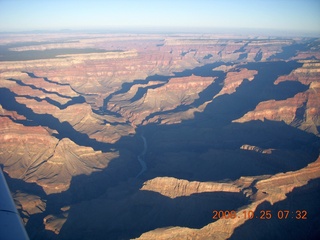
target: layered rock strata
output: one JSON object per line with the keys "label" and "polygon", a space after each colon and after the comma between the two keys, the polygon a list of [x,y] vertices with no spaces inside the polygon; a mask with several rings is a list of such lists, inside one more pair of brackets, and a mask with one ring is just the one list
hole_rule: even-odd
{"label": "layered rock strata", "polygon": [[[185,239],[227,239],[242,236],[244,229],[260,229],[255,232],[257,240],[262,226],[242,215],[243,211],[252,211],[258,214],[261,209],[273,209],[306,191],[306,201],[299,200],[299,204],[315,201],[310,193],[319,189],[319,158],[314,162],[319,152],[319,40],[298,38],[288,39],[257,37],[202,35],[78,34],[3,35],[0,48],[17,57],[0,63],[0,162],[8,176],[21,183],[13,187],[15,201],[29,232],[35,238],[47,239],[53,236],[62,239],[94,238]],[[271,74],[273,87],[259,89],[259,81],[271,81],[261,78],[261,73],[270,74],[263,69],[277,63],[287,68],[298,66],[282,75]],[[212,219],[212,209],[236,210],[240,217],[233,219]],[[22,55],[31,50],[35,57],[26,61],[19,60],[17,53]],[[281,87],[293,82],[300,82],[296,90]],[[273,99],[269,89],[279,91],[279,100]],[[134,178],[141,169],[143,161],[146,169],[141,176]],[[263,101],[253,94],[256,89],[264,96]],[[78,49],[75,54],[67,54],[70,49]],[[276,223],[270,221],[272,228],[277,230]],[[60,54],[46,55],[50,50]],[[315,219],[309,209],[311,222]]]}
{"label": "layered rock strata", "polygon": [[320,117],[319,99],[320,97],[320,66],[318,61],[304,61],[303,66],[293,71],[288,76],[281,76],[276,80],[274,84],[278,84],[285,81],[298,81],[308,86],[308,90],[302,93],[297,93],[294,97],[279,101],[273,100],[265,101],[258,104],[254,110],[247,113],[239,119],[235,120],[235,122],[246,122],[252,120],[262,120],[266,119],[278,121],[283,121],[290,125],[294,126],[312,133],[319,135]]}
{"label": "layered rock strata", "polygon": [[[185,239],[189,238],[206,239],[227,239],[231,237],[235,229],[243,224],[247,221],[252,221],[247,217],[243,217],[246,215],[240,214],[245,211],[249,212],[250,211],[255,212],[259,205],[266,201],[272,205],[286,199],[286,195],[291,192],[296,188],[307,185],[310,180],[319,179],[320,175],[319,166],[320,168],[320,156],[316,162],[310,164],[306,167],[300,170],[292,172],[278,174],[270,177],[264,177],[264,179],[244,177],[233,183],[239,187],[242,191],[246,191],[253,200],[251,204],[236,210],[238,216],[234,219],[220,219],[200,229],[196,229],[176,227],[171,227],[163,229],[157,229],[141,235],[138,239]],[[180,181],[176,181],[176,185],[172,185],[172,181],[168,178],[167,184],[171,186],[173,189],[180,185]],[[253,186],[258,190],[255,192],[248,192],[248,190],[253,190]],[[193,185],[193,183],[188,183],[188,187]]]}

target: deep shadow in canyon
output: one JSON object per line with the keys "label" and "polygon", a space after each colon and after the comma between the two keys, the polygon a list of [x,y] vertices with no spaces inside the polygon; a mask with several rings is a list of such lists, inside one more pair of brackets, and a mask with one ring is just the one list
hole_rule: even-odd
{"label": "deep shadow in canyon", "polygon": [[43,100],[47,101],[49,103],[54,106],[55,106],[60,109],[60,110],[65,109],[69,106],[76,104],[84,103],[85,102],[85,98],[82,96],[71,97],[63,95],[57,92],[53,91],[47,91],[47,90],[43,88],[37,87],[36,86],[31,84],[27,84],[21,81],[22,80],[14,79],[11,78],[7,80],[14,81],[19,85],[22,86],[26,86],[31,88],[32,89],[41,91],[46,94],[53,95],[55,95],[59,97],[69,99],[67,103],[63,104],[62,104],[57,101],[56,101],[49,97],[46,97],[42,99],[38,97],[32,97],[27,95],[21,96],[29,99],[34,99],[39,102]]}
{"label": "deep shadow in canyon", "polygon": [[[131,82],[125,83],[122,84],[121,89],[118,90],[106,97],[103,102],[103,106],[101,107],[99,112],[95,112],[98,114],[112,114],[117,115],[117,113],[111,112],[107,110],[107,104],[112,98],[114,96],[128,92],[131,88],[133,86],[137,84],[147,84],[150,82],[162,82],[152,86],[140,87],[135,95],[130,99],[130,103],[131,102],[137,101],[142,98],[144,94],[146,94],[148,89],[152,89],[163,86],[166,82],[167,84],[171,78],[178,77],[188,77],[192,75],[200,76],[205,77],[218,77],[218,81],[216,81],[209,86],[201,93],[202,97],[198,99],[194,103],[187,106],[180,106],[180,109],[176,109],[175,111],[180,111],[189,108],[196,105],[199,106],[201,101],[203,103],[205,99],[209,100],[214,96],[213,94],[217,89],[217,85],[223,81],[222,76],[226,76],[220,71],[215,71],[211,70],[222,65],[232,65],[229,63],[220,62],[211,63],[191,69],[187,69],[181,72],[176,72],[171,76],[167,76],[155,74],[156,75],[149,76],[145,79],[138,79]],[[209,90],[214,90],[214,91],[208,94]],[[152,117],[153,116],[148,116],[148,119]],[[159,113],[154,113],[155,116]],[[170,112],[164,112],[165,114]],[[220,89],[222,88],[220,85]]]}
{"label": "deep shadow in canyon", "polygon": [[[316,159],[319,154],[319,139],[315,136],[281,122],[271,121],[252,121],[244,123],[233,123],[232,120],[239,118],[245,113],[254,109],[259,102],[272,99],[280,100],[292,97],[299,92],[305,91],[308,87],[299,83],[291,82],[275,85],[272,83],[281,75],[287,74],[301,65],[295,62],[282,62],[278,63],[262,63],[258,65],[251,65],[252,69],[258,67],[259,73],[252,82],[246,81],[232,94],[220,96],[213,100],[203,112],[196,114],[194,119],[184,121],[180,124],[166,125],[151,124],[139,127],[137,132],[144,135],[148,142],[148,151],[146,155],[147,170],[140,178],[144,181],[160,176],[169,176],[194,181],[221,181],[227,179],[235,180],[243,176],[261,175],[298,170]],[[89,226],[79,224],[79,230],[87,227],[86,234],[102,240],[106,235],[115,239],[127,239],[136,237],[146,231],[160,227],[181,226],[198,227],[207,221],[204,214],[196,218],[191,217],[197,213],[190,213],[189,219],[195,219],[193,223],[180,222],[181,210],[170,207],[177,202],[181,209],[197,209],[192,201],[167,200],[155,193],[140,193],[141,181],[130,178],[126,182],[115,185],[112,192],[97,199],[98,203],[105,202],[99,207],[94,203],[88,202],[71,209],[68,219],[61,232],[61,236],[67,237],[72,232],[83,209],[87,206],[94,212],[89,212],[87,218],[97,222]],[[274,149],[271,154],[265,154],[239,149],[244,143],[267,149]],[[79,176],[73,181],[70,190],[76,189],[80,182],[85,183],[92,177]],[[214,210],[217,199],[213,192],[214,198],[207,204],[202,204]],[[124,141],[130,144],[127,137],[123,137],[116,145],[125,147]],[[118,198],[125,202],[118,205],[117,201],[112,199],[121,192],[126,192]],[[226,208],[232,209],[232,204],[228,203],[226,198],[222,197],[226,203]],[[138,205],[134,199],[138,196],[143,196]],[[160,205],[161,213],[155,210]],[[111,221],[108,216],[117,216]],[[159,200],[153,201],[152,200],[156,195]],[[108,211],[104,216],[100,211]],[[134,210],[134,214],[128,214]],[[105,231],[103,227],[110,229]],[[101,235],[97,232],[101,231]]]}
{"label": "deep shadow in canyon", "polygon": [[[60,208],[72,204],[68,218],[57,238],[70,239],[90,238],[101,239],[127,239],[140,236],[143,232],[160,227],[176,226],[201,227],[209,223],[213,209],[231,209],[243,206],[248,202],[241,196],[235,196],[230,193],[209,193],[171,199],[156,193],[139,190],[144,181],[160,176],[174,177],[194,181],[222,181],[226,179],[236,180],[242,176],[272,174],[300,169],[316,159],[319,154],[319,138],[281,122],[271,121],[252,121],[244,123],[231,122],[255,108],[259,102],[273,99],[280,100],[289,98],[300,92],[304,91],[309,87],[296,82],[285,82],[277,85],[273,84],[278,76],[288,74],[302,64],[295,62],[269,62],[243,65],[248,69],[257,69],[259,73],[252,81],[245,81],[231,94],[225,94],[214,99],[202,113],[196,113],[194,119],[186,120],[178,124],[166,125],[150,124],[138,127],[136,136],[123,137],[112,146],[89,139],[85,134],[77,133],[68,123],[61,123],[51,115],[34,113],[24,105],[17,103],[12,92],[2,88],[0,94],[3,108],[18,112],[34,122],[28,124],[43,125],[59,131],[59,137],[68,137],[80,145],[89,146],[99,150],[108,151],[110,147],[119,150],[120,156],[112,161],[106,169],[100,172],[95,172],[88,176],[82,175],[73,178],[69,190],[60,194],[47,195],[47,211],[34,219],[30,219],[29,233],[36,231],[35,227],[46,214],[61,214]],[[148,151],[146,155],[147,171],[138,179],[133,178],[140,171],[137,156],[143,147],[139,134],[144,134],[148,142]],[[274,149],[270,155],[239,149],[244,143],[268,149]],[[34,239],[55,238],[53,234],[45,231],[42,224],[42,230],[33,236]],[[200,94],[199,102],[204,102],[208,95]],[[235,203],[233,199],[240,200]]]}
{"label": "deep shadow in canyon", "polygon": [[298,51],[304,51],[308,49],[310,44],[311,44],[317,39],[311,38],[310,39],[306,41],[303,43],[293,42],[293,44],[291,44],[282,48],[282,51],[269,57],[267,60],[269,61],[282,59],[284,60],[289,59],[295,56]]}
{"label": "deep shadow in canyon", "polygon": [[[320,197],[320,179],[312,180],[306,185],[302,187],[296,188],[288,194],[286,199],[272,205],[268,202],[264,202],[260,204],[254,213],[255,217],[239,227],[235,230],[230,240],[251,239],[258,239],[265,240],[263,239],[287,240],[285,239],[296,240],[304,239],[315,240],[319,239],[320,235],[319,223],[320,219],[319,201]],[[260,219],[261,211],[266,211],[270,210],[272,215],[271,219]],[[286,210],[290,212],[288,214],[282,214]],[[256,229],[253,232],[252,229]]]}
{"label": "deep shadow in canyon", "polygon": [[[315,136],[289,126],[282,122],[264,121],[253,121],[246,123],[234,123],[222,128],[202,128],[194,129],[189,131],[187,126],[177,128],[165,129],[159,129],[151,128],[143,134],[148,138],[148,151],[146,156],[148,169],[141,177],[145,180],[151,179],[158,176],[166,176],[184,179],[191,181],[219,181],[225,179],[235,180],[243,176],[253,176],[278,173],[297,170],[316,160],[319,154],[319,139]],[[259,147],[263,149],[273,149],[271,154],[265,154],[258,152],[239,149],[241,146],[246,144]]]}
{"label": "deep shadow in canyon", "polygon": [[58,131],[58,134],[53,135],[59,139],[68,138],[70,139],[79,145],[84,146],[89,146],[96,150],[106,151],[110,150],[110,144],[99,142],[94,139],[89,138],[87,134],[84,134],[77,131],[67,122],[61,122],[56,118],[49,114],[39,114],[35,113],[29,108],[24,104],[22,104],[16,101],[15,97],[19,96],[6,88],[0,88],[0,103],[4,109],[11,111],[15,111],[19,114],[25,116],[28,120],[18,120],[14,121],[22,124],[26,126],[45,126]]}
{"label": "deep shadow in canyon", "polygon": [[[138,237],[143,233],[160,227],[179,226],[194,228],[200,228],[214,221],[212,218],[214,209],[235,209],[248,203],[248,200],[240,193],[215,192],[209,193],[193,194],[190,196],[179,197],[172,199],[155,192],[143,191],[136,187],[131,195],[124,195],[120,197],[112,196],[103,197],[90,203],[84,203],[71,209],[68,220],[63,227],[61,233],[61,238],[76,239],[129,239]],[[82,233],[81,229],[86,228],[89,224],[91,226]]]}
{"label": "deep shadow in canyon", "polygon": [[[104,170],[91,173],[90,175],[84,175],[74,176],[71,181],[69,189],[61,193],[52,194],[45,196],[47,206],[45,212],[31,216],[27,225],[26,224],[26,229],[31,239],[61,239],[61,237],[48,230],[45,230],[43,219],[50,214],[57,216],[64,214],[61,208],[72,205],[76,206],[79,204],[96,199],[102,196],[114,196],[107,193],[108,190],[117,187],[117,194],[118,194],[124,191],[126,195],[129,193],[137,191],[137,183],[133,184],[128,187],[123,188],[121,184],[128,181],[129,178],[134,182],[134,177],[139,170],[140,172],[139,166],[137,163],[136,156],[132,156],[129,151],[135,151],[132,147],[139,148],[134,143],[133,138],[132,141],[128,149],[123,149],[119,152],[121,157],[113,159]],[[73,215],[72,209],[71,207],[69,215],[72,219],[76,221],[76,224],[81,223],[78,219],[80,213]],[[115,210],[113,206],[109,206],[114,210]],[[68,240],[71,236],[66,237]],[[99,212],[99,209],[94,210]],[[107,206],[103,206],[104,209]],[[92,214],[96,214],[94,211]],[[103,219],[99,219],[103,222]]]}
{"label": "deep shadow in canyon", "polygon": [[[191,74],[194,74],[198,76],[207,77],[214,77],[216,78],[213,83],[212,83],[206,88],[201,92],[199,94],[199,98],[195,99],[191,104],[177,106],[175,109],[163,111],[160,111],[152,113],[148,116],[147,116],[145,120],[147,121],[158,115],[163,115],[176,113],[180,112],[185,111],[192,108],[197,108],[201,105],[208,101],[212,100],[214,96],[220,92],[223,86],[223,82],[225,78],[226,74],[225,72],[221,71],[213,71],[212,68],[222,64],[223,63],[216,63],[219,65],[211,65],[204,67],[200,67],[193,70],[185,70],[182,74],[178,73],[175,73],[175,76],[181,77],[184,76],[191,76]],[[203,74],[200,74],[201,71],[203,71]]]}
{"label": "deep shadow in canyon", "polygon": [[[282,100],[289,98],[300,92],[304,91],[309,87],[296,82],[286,82],[276,85],[274,83],[278,76],[290,73],[294,69],[301,65],[295,62],[272,62],[268,63],[255,63],[249,64],[248,69],[257,69],[259,73],[254,80],[243,82],[234,93],[220,96],[213,100],[202,113],[196,113],[194,119],[184,121],[180,124],[166,125],[150,124],[140,127],[137,131],[143,133],[148,140],[148,148],[147,159],[148,171],[142,176],[145,180],[160,176],[167,176],[196,181],[218,181],[224,179],[230,179],[234,180],[245,175],[263,175],[296,170],[315,160],[318,156],[319,139],[314,135],[292,127],[282,122],[263,120],[265,121],[252,121],[244,123],[236,123],[232,121],[241,117],[246,113],[254,109],[260,102],[273,99]],[[271,154],[264,154],[252,151],[241,150],[240,147],[246,144],[266,149],[274,149]]]}

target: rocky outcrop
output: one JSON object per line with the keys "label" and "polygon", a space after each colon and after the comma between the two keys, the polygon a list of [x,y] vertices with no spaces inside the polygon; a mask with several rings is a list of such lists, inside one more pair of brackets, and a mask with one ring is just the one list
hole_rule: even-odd
{"label": "rocky outcrop", "polygon": [[218,97],[220,95],[227,94],[231,94],[236,91],[236,88],[241,85],[242,82],[246,79],[250,81],[254,79],[254,74],[255,76],[258,72],[255,70],[242,69],[238,69],[238,71],[232,70],[228,71],[226,78],[225,78],[223,87],[221,91],[214,97]]}
{"label": "rocky outcrop", "polygon": [[159,113],[170,110],[173,110],[179,106],[185,105],[189,105],[194,102],[194,100],[198,98],[200,93],[214,81],[214,78],[210,77],[201,77],[192,75],[188,77],[172,78],[165,84],[154,89],[146,89],[145,93],[141,97],[134,101],[126,100],[127,96],[121,96],[121,98],[111,99],[108,109],[118,112],[124,117],[136,125],[141,124],[147,117],[153,113]]}
{"label": "rocky outcrop", "polygon": [[72,177],[83,174],[87,174],[104,169],[112,159],[118,156],[117,153],[103,153],[100,151],[95,151],[90,147],[79,146],[69,139],[65,138],[60,140],[50,135],[50,131],[42,127],[28,127],[12,122],[8,117],[1,117],[0,122],[1,136],[0,158],[1,162],[4,166],[4,171],[8,173],[10,177],[21,179],[27,182],[34,182],[41,186],[47,194],[60,192],[68,190]]}
{"label": "rocky outcrop", "polygon": [[240,192],[240,188],[235,185],[226,183],[204,182],[190,182],[186,180],[179,179],[167,177],[160,177],[146,181],[140,190],[144,190],[158,192],[163,195],[168,197],[173,198],[184,196],[189,196],[193,194],[199,193],[210,192]]}
{"label": "rocky outcrop", "polygon": [[306,167],[298,171],[278,174],[271,177],[266,177],[263,179],[259,180],[259,178],[243,178],[235,182],[243,186],[242,190],[245,190],[248,185],[257,189],[254,194],[250,194],[253,202],[250,204],[237,210],[237,217],[234,219],[219,219],[218,221],[211,223],[200,229],[195,229],[179,227],[160,228],[143,234],[137,239],[185,239],[189,238],[206,239],[215,239],[219,240],[230,238],[234,232],[234,230],[244,224],[248,221],[252,221],[248,217],[244,217],[243,211],[251,211],[255,212],[259,205],[266,201],[272,204],[272,205],[285,199],[287,194],[293,191],[293,189],[306,185],[311,179],[320,179],[320,156],[316,162],[310,164]]}
{"label": "rocky outcrop", "polygon": [[259,190],[257,191],[263,192],[267,194],[266,199],[272,204],[285,199],[287,194],[293,191],[293,189],[306,185],[310,180],[320,178],[320,155],[315,162],[311,163],[306,167],[301,169],[301,170],[290,172],[277,174],[267,179],[262,180],[257,182],[254,186]]}
{"label": "rocky outcrop", "polygon": [[271,154],[274,149],[263,149],[259,147],[245,144],[241,146],[240,149],[246,150],[253,151],[265,154]]}
{"label": "rocky outcrop", "polygon": [[254,110],[247,113],[239,119],[235,120],[235,122],[246,122],[252,120],[262,120],[266,119],[278,121],[283,121],[291,125],[315,134],[319,134],[318,128],[320,125],[320,114],[318,100],[320,96],[320,85],[319,81],[320,77],[320,64],[316,61],[306,61],[302,67],[295,70],[288,75],[279,77],[275,82],[275,84],[285,81],[298,81],[306,85],[309,85],[309,89],[305,92],[296,94],[293,98],[289,98],[285,100],[272,100],[261,102],[258,104]]}
{"label": "rocky outcrop", "polygon": [[28,220],[29,219],[31,215],[38,214],[44,212],[46,209],[46,201],[45,201],[38,196],[26,193],[21,192],[17,192],[13,194],[13,197],[18,210],[21,213],[24,224],[27,224]]}
{"label": "rocky outcrop", "polygon": [[100,116],[92,112],[91,108],[87,103],[80,104],[76,104],[69,106],[65,109],[61,109],[51,104],[45,100],[39,101],[22,97],[16,97],[18,102],[25,105],[36,113],[39,114],[49,114],[56,118],[61,122],[68,122],[76,131],[87,134],[90,138],[95,139],[100,142],[114,143],[122,137],[135,132],[131,125],[125,124],[113,125],[115,119],[111,117],[105,116]]}
{"label": "rocky outcrop", "polygon": [[0,105],[0,116],[5,117],[5,116],[16,120],[26,120],[26,118],[24,116],[20,115],[15,111],[8,111],[1,106],[3,105]]}
{"label": "rocky outcrop", "polygon": [[[300,193],[301,189],[317,189],[320,168],[318,154],[319,117],[319,41],[312,39],[288,39],[245,36],[220,36],[208,34],[153,35],[133,34],[80,34],[37,34],[38,43],[32,43],[34,35],[17,36],[7,35],[0,39],[0,44],[20,43],[7,51],[22,55],[31,49],[36,55],[35,59],[2,61],[0,65],[0,138],[0,163],[11,178],[20,179],[14,194],[15,201],[30,232],[35,232],[39,239],[57,238],[146,239],[224,239],[236,237],[237,230],[254,222],[243,216],[242,211],[258,211],[268,203],[270,208],[287,200],[291,194]],[[212,210],[235,210],[239,216],[234,219],[212,219]],[[275,85],[262,77],[278,63],[285,68],[283,75],[270,74]],[[281,88],[289,81],[298,81],[303,84],[291,94],[290,89]],[[78,48],[77,54],[61,54],[61,49]],[[49,58],[46,54],[50,49],[60,53]],[[145,164],[143,173],[138,175],[142,160]],[[88,48],[100,51],[83,54]],[[255,87],[263,97],[255,96]],[[260,229],[255,223],[250,229]],[[280,93],[274,95],[274,89]]]}
{"label": "rocky outcrop", "polygon": [[67,106],[68,102],[72,100],[72,97],[62,95],[57,92],[53,92],[51,93],[46,91],[46,90],[39,88],[38,89],[35,87],[31,85],[30,86],[26,85],[22,86],[20,82],[20,80],[14,80],[2,79],[2,83],[1,86],[4,87],[9,87],[11,91],[17,94],[17,95],[24,96],[29,98],[33,98],[37,100],[41,99],[44,100],[50,101],[58,107],[62,108],[65,106]]}
{"label": "rocky outcrop", "polygon": [[17,82],[19,85],[32,87],[30,88],[34,89],[38,89],[43,92],[49,94],[54,94],[58,96],[63,97],[70,98],[79,96],[79,94],[74,91],[70,86],[71,85],[60,85],[56,83],[52,82],[51,82],[47,79],[42,78],[38,77],[30,77],[30,74],[29,74],[25,72],[13,72],[9,71],[11,72],[4,72],[0,74],[1,78]]}
{"label": "rocky outcrop", "polygon": [[[38,114],[49,114],[56,118],[61,122],[67,122],[79,132],[87,134],[90,138],[95,139],[101,142],[109,142],[113,143],[119,140],[121,136],[123,136],[134,133],[134,129],[129,124],[125,124],[125,120],[106,115],[103,116],[93,113],[92,109],[88,103],[80,103],[79,95],[71,89],[69,85],[59,85],[48,81],[42,78],[30,78],[26,73],[14,73],[11,74],[7,73],[1,75],[2,78],[0,86],[8,88],[17,95],[16,99],[18,103],[25,105],[35,113]],[[6,114],[12,115],[10,111],[6,111]],[[120,124],[115,126],[114,123]],[[61,87],[61,94],[59,91]]]}
{"label": "rocky outcrop", "polygon": [[57,235],[59,234],[62,227],[67,220],[68,214],[68,212],[62,211],[64,212],[58,215],[59,216],[54,215],[50,215],[46,216],[43,220],[43,224],[45,225],[45,230],[47,230],[53,232]]}

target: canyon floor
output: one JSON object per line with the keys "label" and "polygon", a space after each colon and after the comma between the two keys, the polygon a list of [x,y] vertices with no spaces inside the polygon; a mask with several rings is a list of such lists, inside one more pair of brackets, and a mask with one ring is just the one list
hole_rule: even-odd
{"label": "canyon floor", "polygon": [[203,34],[122,34],[78,33],[0,34],[0,163],[30,239],[269,239],[318,239],[320,235],[320,154],[320,39],[312,38]]}

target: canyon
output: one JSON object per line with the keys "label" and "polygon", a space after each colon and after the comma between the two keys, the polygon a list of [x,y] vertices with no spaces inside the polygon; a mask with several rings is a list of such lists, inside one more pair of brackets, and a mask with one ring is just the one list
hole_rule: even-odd
{"label": "canyon", "polygon": [[[9,34],[0,37],[0,162],[16,205],[31,239],[264,239],[267,234],[273,239],[317,239],[320,235],[318,225],[320,213],[318,209],[320,181],[320,39],[312,38],[203,34],[149,34],[61,33]],[[236,219],[222,217],[214,218],[214,211],[236,211]],[[277,212],[290,209],[290,218],[280,220]],[[303,210],[307,212],[307,219],[296,219],[294,213]],[[259,219],[262,211],[271,211],[272,219]],[[252,212],[257,218],[250,219],[242,212]]]}

